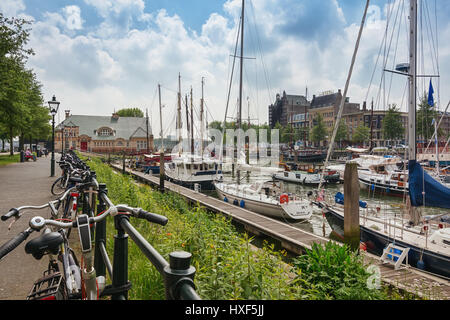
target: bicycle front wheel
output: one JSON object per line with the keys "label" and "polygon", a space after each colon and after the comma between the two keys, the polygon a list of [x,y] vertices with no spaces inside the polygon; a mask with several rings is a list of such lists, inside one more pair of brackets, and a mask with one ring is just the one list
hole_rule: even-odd
{"label": "bicycle front wheel", "polygon": [[58,195],[62,195],[65,191],[64,180],[64,176],[61,176],[52,184],[51,191],[52,194],[58,196]]}

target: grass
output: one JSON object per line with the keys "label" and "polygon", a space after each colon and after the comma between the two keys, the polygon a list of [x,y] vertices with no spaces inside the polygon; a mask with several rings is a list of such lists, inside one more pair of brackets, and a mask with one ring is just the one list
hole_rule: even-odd
{"label": "grass", "polygon": [[3,166],[13,163],[16,163],[20,161],[20,154],[16,154],[12,156],[8,155],[0,155],[0,167]]}
{"label": "grass", "polygon": [[[170,222],[164,227],[152,224],[142,220],[132,219],[131,223],[167,261],[169,252],[183,250],[192,253],[192,264],[196,269],[195,282],[197,291],[202,299],[215,300],[253,300],[275,300],[378,299],[405,299],[402,294],[387,287],[379,289],[367,289],[367,280],[370,275],[367,271],[360,258],[345,247],[330,243],[325,247],[315,246],[304,255],[292,260],[286,257],[286,252],[274,250],[274,246],[264,241],[262,248],[255,250],[252,244],[253,238],[245,233],[239,233],[228,218],[213,214],[198,206],[191,206],[179,195],[169,192],[162,194],[145,185],[139,185],[131,178],[115,172],[95,158],[87,164],[96,172],[99,182],[107,184],[109,198],[115,203],[123,203],[167,216]],[[130,239],[129,244],[129,278],[133,285],[129,295],[129,299],[165,299],[163,278]],[[114,228],[113,221],[108,219],[107,249],[112,255]]]}

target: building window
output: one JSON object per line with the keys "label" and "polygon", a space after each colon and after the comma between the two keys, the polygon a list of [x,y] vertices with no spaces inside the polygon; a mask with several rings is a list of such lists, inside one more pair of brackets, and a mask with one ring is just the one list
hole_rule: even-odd
{"label": "building window", "polygon": [[112,130],[108,128],[102,128],[98,131],[98,135],[101,136],[112,136],[113,134]]}
{"label": "building window", "polygon": [[137,150],[140,150],[147,149],[147,145],[146,141],[137,141]]}

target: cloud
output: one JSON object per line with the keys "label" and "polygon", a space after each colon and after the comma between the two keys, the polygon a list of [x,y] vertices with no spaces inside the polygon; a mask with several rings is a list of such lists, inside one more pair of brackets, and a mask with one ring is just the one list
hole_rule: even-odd
{"label": "cloud", "polygon": [[1,0],[0,3],[0,12],[2,12],[5,16],[9,17],[16,16],[25,9],[25,5],[22,0]]}
{"label": "cloud", "polygon": [[[47,14],[47,19],[33,23],[30,45],[37,53],[28,61],[43,84],[44,97],[50,97],[54,94],[75,114],[105,115],[121,107],[135,107],[148,108],[153,118],[154,132],[159,132],[159,107],[155,96],[158,83],[162,84],[162,101],[164,105],[164,125],[168,128],[176,109],[176,92],[178,88],[178,73],[182,73],[182,97],[193,87],[195,107],[199,106],[201,79],[205,76],[205,94],[209,120],[223,120],[233,53],[239,21],[241,0],[224,0],[223,11],[210,14],[196,33],[176,14],[170,14],[164,9],[148,13],[142,0],[84,0],[85,4],[92,7],[100,18],[100,22],[94,25],[85,22],[79,6],[68,6]],[[289,94],[304,94],[307,85],[310,97],[326,90],[343,91],[363,11],[357,13],[357,17],[344,17],[341,1],[331,0],[318,1],[306,0],[259,0],[246,2],[246,33],[245,56],[256,59],[245,59],[244,80],[244,97],[250,96],[251,117],[259,116],[261,124],[267,120],[267,108],[275,99],[275,94],[284,90]],[[353,102],[362,103],[364,98],[377,97],[381,74],[376,72],[369,95],[368,88],[384,33],[386,9],[372,5],[362,38],[348,94]],[[447,70],[450,53],[450,46],[440,41],[440,55],[445,58],[440,70]],[[398,76],[392,79],[399,86],[391,94],[392,101],[401,101],[404,81]],[[403,30],[396,60],[401,60],[406,54],[406,42]],[[235,108],[238,88],[233,87],[228,117]],[[449,38],[450,29],[447,22],[440,30],[441,39]]]}

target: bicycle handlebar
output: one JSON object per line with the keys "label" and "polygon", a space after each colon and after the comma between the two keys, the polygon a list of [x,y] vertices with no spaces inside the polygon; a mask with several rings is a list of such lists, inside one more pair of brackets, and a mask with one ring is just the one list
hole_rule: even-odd
{"label": "bicycle handlebar", "polygon": [[145,219],[150,222],[156,223],[161,225],[164,226],[168,223],[168,218],[164,216],[146,211],[142,209],[139,209],[137,213],[136,217],[141,219]]}
{"label": "bicycle handlebar", "polygon": [[34,231],[31,227],[26,230],[21,232],[13,238],[4,244],[0,247],[0,259],[1,259],[6,255],[12,251],[19,246],[22,242],[26,240],[30,234]]}
{"label": "bicycle handlebar", "polygon": [[19,214],[19,210],[15,208],[11,208],[13,209],[10,209],[10,211],[2,216],[1,215],[1,220],[4,221],[5,221],[14,216],[17,216]]}

